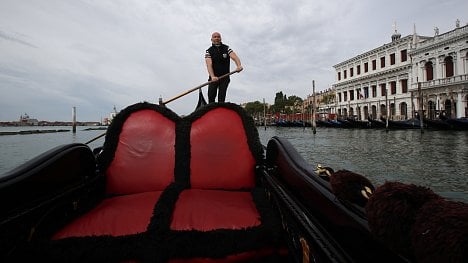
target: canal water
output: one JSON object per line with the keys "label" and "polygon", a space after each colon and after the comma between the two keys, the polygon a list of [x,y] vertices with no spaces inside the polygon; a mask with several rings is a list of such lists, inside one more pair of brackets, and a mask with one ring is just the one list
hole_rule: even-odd
{"label": "canal water", "polygon": [[391,130],[387,132],[383,129],[358,129],[318,128],[315,135],[310,128],[282,127],[259,127],[259,135],[264,146],[272,136],[286,137],[308,163],[314,166],[318,164],[331,167],[335,170],[346,169],[364,175],[377,186],[382,184],[386,181],[396,181],[420,185],[428,187],[445,197],[459,201],[468,202],[468,131],[441,131],[427,130],[423,133],[419,130]]}
{"label": "canal water", "polygon": [[[387,181],[397,181],[425,186],[448,198],[459,201],[468,202],[468,131],[441,131],[427,130],[423,133],[418,130],[392,130],[388,131],[373,129],[343,129],[318,127],[315,135],[310,128],[286,127],[258,127],[261,142],[266,146],[271,136],[280,136],[288,139],[308,163],[314,166],[318,164],[331,167],[336,170],[345,169],[364,175],[368,178],[377,186]],[[66,132],[0,136],[0,176],[37,155],[59,145],[74,142],[86,142],[102,134],[103,130],[86,130],[87,127],[77,127],[77,133],[72,133],[70,127],[0,127],[0,131],[14,131],[30,129],[66,129],[71,131]],[[101,146],[103,142],[102,138],[89,144],[92,149]]]}

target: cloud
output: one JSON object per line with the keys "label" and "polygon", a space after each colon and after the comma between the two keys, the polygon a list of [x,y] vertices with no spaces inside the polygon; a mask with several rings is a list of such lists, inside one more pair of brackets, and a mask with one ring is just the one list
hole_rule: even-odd
{"label": "cloud", "polygon": [[[220,31],[224,40],[240,57],[245,70],[233,76],[227,95],[227,100],[238,103],[265,99],[272,104],[276,92],[304,97],[311,93],[313,79],[316,83],[316,90],[328,89],[336,79],[333,65],[389,42],[394,20],[401,35],[411,34],[415,23],[420,34],[431,34],[437,24],[442,32],[453,29],[456,17],[462,19],[468,4],[461,0],[439,1],[338,1],[278,1],[243,0],[231,1],[198,0],[194,1],[169,0],[155,1],[144,0],[124,1],[61,1],[57,0],[29,1],[3,0],[0,5],[0,121],[15,120],[24,112],[40,120],[68,120],[72,106],[76,106],[80,120],[97,120],[111,112],[114,104],[118,110],[138,101],[157,101],[160,95],[166,100],[208,81],[203,55],[210,44],[210,36],[213,31]],[[193,93],[169,104],[169,108],[180,114],[189,114],[196,105],[198,94]]]}
{"label": "cloud", "polygon": [[4,39],[5,40],[14,42],[28,47],[37,48],[36,46],[32,44],[27,42],[27,41],[21,39],[21,36],[17,36],[11,35],[5,32],[2,32],[0,29],[0,38]]}

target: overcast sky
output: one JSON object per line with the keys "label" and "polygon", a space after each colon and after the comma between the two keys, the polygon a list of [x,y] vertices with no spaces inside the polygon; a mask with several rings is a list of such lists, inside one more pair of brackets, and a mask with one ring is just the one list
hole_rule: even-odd
{"label": "overcast sky", "polygon": [[[119,110],[140,101],[156,102],[161,95],[164,101],[207,81],[208,76],[204,60],[204,52],[210,45],[211,32],[221,32],[223,42],[231,47],[241,59],[245,71],[232,76],[226,100],[236,103],[265,100],[272,104],[277,91],[281,91],[288,96],[294,95],[304,98],[312,92],[312,80],[315,80],[317,91],[328,89],[335,81],[334,65],[362,53],[390,42],[394,24],[403,37],[412,34],[414,23],[418,34],[432,37],[436,25],[442,34],[455,28],[455,20],[459,19],[462,26],[468,22],[468,0],[455,0],[379,1],[375,0],[343,1],[328,0],[228,1],[200,0],[196,1],[160,0],[100,0],[92,1],[70,0],[0,0],[0,121],[18,120],[21,114],[26,113],[39,120],[71,121],[73,105],[77,108],[77,120],[82,121],[99,121],[110,114],[114,106]],[[166,105],[178,114],[189,114],[196,106],[198,94],[194,93]],[[202,89],[207,98],[207,88]],[[231,61],[231,70],[236,67]]]}

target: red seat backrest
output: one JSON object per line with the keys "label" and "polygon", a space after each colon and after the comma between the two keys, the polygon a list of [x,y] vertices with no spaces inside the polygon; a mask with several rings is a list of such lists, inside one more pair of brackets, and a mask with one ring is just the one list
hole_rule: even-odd
{"label": "red seat backrest", "polygon": [[160,191],[165,189],[170,183],[174,181],[176,123],[159,112],[152,109],[142,109],[133,112],[124,120],[118,139],[114,157],[105,171],[106,179],[106,191],[110,194],[127,194],[151,191]]}
{"label": "red seat backrest", "polygon": [[192,188],[207,189],[236,189],[251,188],[255,186],[255,169],[256,161],[250,149],[243,121],[237,112],[231,109],[223,107],[210,109],[199,118],[193,121],[191,126],[190,137],[191,154],[190,165],[190,184]]}

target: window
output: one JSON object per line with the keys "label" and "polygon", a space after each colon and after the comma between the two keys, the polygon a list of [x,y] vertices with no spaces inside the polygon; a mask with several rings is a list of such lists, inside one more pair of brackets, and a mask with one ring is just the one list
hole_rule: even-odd
{"label": "window", "polygon": [[406,50],[401,50],[401,62],[403,62],[407,61],[407,50],[405,49]]}
{"label": "window", "polygon": [[365,62],[364,65],[364,72],[367,73],[369,69],[368,64],[368,62]]}
{"label": "window", "polygon": [[393,82],[390,82],[391,94],[393,94],[391,95],[396,94],[396,81],[391,81]]}
{"label": "window", "polygon": [[346,101],[347,101],[347,92],[345,92],[347,91],[343,92],[343,98],[344,96],[343,100]]}
{"label": "window", "polygon": [[453,60],[452,56],[448,56],[444,59],[445,65],[445,73],[446,73],[445,77],[452,77],[454,74],[454,69]]}
{"label": "window", "polygon": [[385,57],[381,57],[380,60],[380,65],[381,63],[380,67],[383,68],[385,67]]}
{"label": "window", "polygon": [[426,76],[426,81],[433,80],[433,66],[432,61],[431,63],[430,61],[425,64]]}
{"label": "window", "polygon": [[395,53],[391,53],[393,54],[390,54],[390,65],[394,65],[395,63]]}
{"label": "window", "polygon": [[372,90],[372,97],[377,97],[377,86],[375,85],[373,85],[371,86]]}
{"label": "window", "polygon": [[354,91],[352,90],[349,91],[350,97],[350,101],[354,100]]}
{"label": "window", "polygon": [[401,80],[402,93],[406,93],[408,92],[408,88],[407,86],[408,80],[406,79],[402,79],[404,80]]}
{"label": "window", "polygon": [[356,93],[357,99],[364,99],[364,97],[362,93],[362,88],[361,90],[360,88],[356,90]]}
{"label": "window", "polygon": [[381,87],[381,95],[384,96],[386,95],[386,84],[382,84],[380,85]]}
{"label": "window", "polygon": [[347,77],[347,70],[344,70],[344,79],[348,78]]}
{"label": "window", "polygon": [[338,72],[338,81],[342,80],[341,79],[341,72]]}
{"label": "window", "polygon": [[338,99],[340,103],[342,100],[342,98],[341,93],[338,93]]}
{"label": "window", "polygon": [[372,60],[372,70],[376,70],[376,60]]}
{"label": "window", "polygon": [[353,77],[353,72],[354,74],[353,69],[353,68],[350,68],[350,77]]}
{"label": "window", "polygon": [[360,65],[357,65],[356,69],[358,70],[356,70],[357,72],[356,71],[357,75],[360,75],[361,67]]}
{"label": "window", "polygon": [[368,87],[364,87],[364,98],[368,98],[369,96],[369,88]]}

